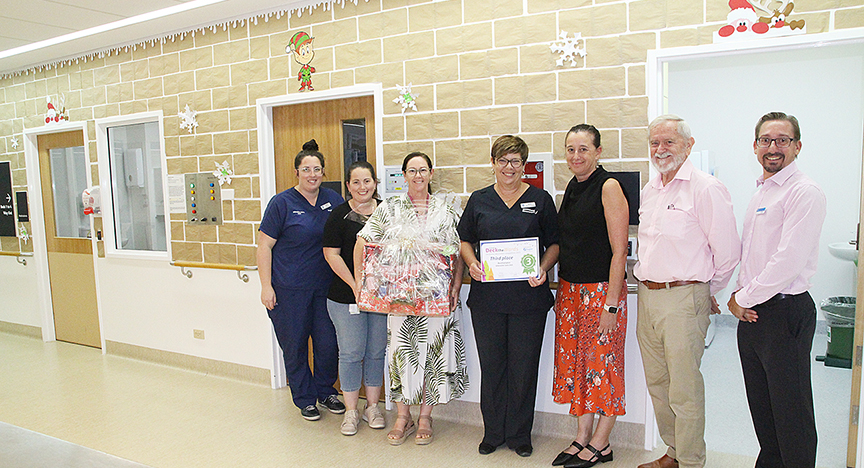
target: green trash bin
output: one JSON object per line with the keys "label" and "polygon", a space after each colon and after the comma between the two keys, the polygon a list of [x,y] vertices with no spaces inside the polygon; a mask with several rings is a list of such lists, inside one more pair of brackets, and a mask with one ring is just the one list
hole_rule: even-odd
{"label": "green trash bin", "polygon": [[[846,296],[836,296],[827,298],[821,302],[820,307],[824,313],[828,326],[828,340],[826,358],[830,358],[847,361],[851,364],[854,339],[856,297]],[[827,366],[830,360],[826,359]]]}

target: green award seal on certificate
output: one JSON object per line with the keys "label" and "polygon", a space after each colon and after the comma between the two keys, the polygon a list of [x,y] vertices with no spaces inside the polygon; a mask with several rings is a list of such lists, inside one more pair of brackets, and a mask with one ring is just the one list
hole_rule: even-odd
{"label": "green award seal on certificate", "polygon": [[523,273],[531,275],[530,274],[535,272],[536,261],[536,257],[531,254],[527,254],[522,257],[521,263],[523,268]]}

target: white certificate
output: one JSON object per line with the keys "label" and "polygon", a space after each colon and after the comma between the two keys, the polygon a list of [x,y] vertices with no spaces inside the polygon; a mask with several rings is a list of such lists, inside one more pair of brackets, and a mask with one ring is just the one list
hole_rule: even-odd
{"label": "white certificate", "polygon": [[510,239],[481,241],[479,248],[481,266],[483,271],[482,282],[500,281],[511,281],[526,280],[532,276],[537,277],[539,273],[539,238],[532,238]]}

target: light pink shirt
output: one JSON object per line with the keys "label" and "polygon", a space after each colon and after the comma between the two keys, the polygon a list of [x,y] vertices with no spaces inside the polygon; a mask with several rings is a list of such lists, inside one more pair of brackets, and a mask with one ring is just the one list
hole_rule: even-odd
{"label": "light pink shirt", "polygon": [[810,280],[817,268],[819,238],[826,213],[826,198],[819,186],[797,168],[797,163],[792,163],[766,180],[761,177],[757,180],[758,188],[748,207],[743,228],[742,259],[738,280],[739,291],[735,294],[736,303],[745,308],[750,308],[766,301],[778,293],[797,294],[807,291],[810,286]]}
{"label": "light pink shirt", "polygon": [[637,248],[639,257],[633,273],[637,279],[658,282],[687,281],[709,282],[712,296],[727,285],[739,260],[740,252],[740,240],[738,235],[729,192],[718,179],[694,168],[690,161],[686,160],[671,181],[663,187],[660,175],[649,182],[642,190]]}

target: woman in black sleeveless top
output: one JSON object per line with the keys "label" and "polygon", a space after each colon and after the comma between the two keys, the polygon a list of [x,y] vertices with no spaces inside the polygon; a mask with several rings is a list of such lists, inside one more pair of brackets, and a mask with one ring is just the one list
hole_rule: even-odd
{"label": "woman in black sleeveless top", "polygon": [[[577,439],[554,460],[553,465],[582,468],[613,460],[608,440],[617,416],[625,413],[624,388],[624,347],[626,332],[627,294],[625,276],[629,213],[627,200],[619,182],[597,164],[602,152],[599,130],[590,125],[583,124],[572,128],[566,136],[565,144],[567,163],[574,176],[568,185],[559,212],[559,287],[556,299],[556,323],[553,397],[556,402],[570,404],[570,413],[578,417]],[[595,430],[594,413],[601,415]]]}

